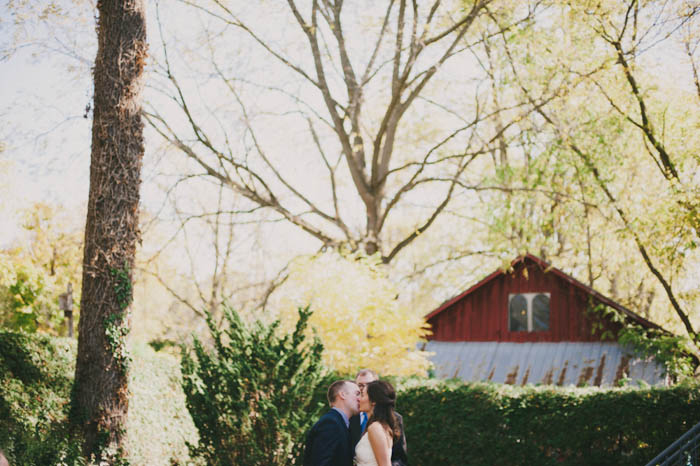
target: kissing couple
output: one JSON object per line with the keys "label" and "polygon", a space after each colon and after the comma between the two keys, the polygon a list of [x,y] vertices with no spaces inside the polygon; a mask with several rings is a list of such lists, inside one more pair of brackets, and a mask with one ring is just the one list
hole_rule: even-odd
{"label": "kissing couple", "polygon": [[354,381],[348,380],[337,380],[330,385],[327,396],[331,409],[316,422],[307,434],[303,466],[394,466],[407,466],[407,449],[402,417],[394,411],[396,396],[395,390],[391,384],[378,378],[377,374],[368,368],[359,371]]}

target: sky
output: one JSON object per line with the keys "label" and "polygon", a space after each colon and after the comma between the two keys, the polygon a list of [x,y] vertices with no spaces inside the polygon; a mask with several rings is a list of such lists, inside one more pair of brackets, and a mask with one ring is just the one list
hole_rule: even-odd
{"label": "sky", "polygon": [[[92,105],[92,77],[90,72],[96,49],[96,40],[90,0],[60,0],[70,8],[74,1],[86,9],[80,13],[70,10],[66,21],[59,20],[53,31],[46,31],[40,22],[28,21],[27,30],[18,32],[58,45],[56,51],[37,45],[17,48],[8,58],[0,60],[0,141],[4,146],[0,158],[0,249],[22,241],[25,233],[20,226],[22,210],[30,208],[35,202],[49,202],[65,209],[71,222],[66,228],[72,230],[84,226],[89,187],[90,151],[92,113],[86,114],[86,106]],[[239,254],[245,254],[274,274],[286,261],[291,250],[312,251],[318,247],[307,235],[283,222],[266,225],[262,230],[242,229],[237,233],[237,249]],[[146,127],[146,151],[142,173],[141,207],[150,213],[161,212],[163,205],[162,172],[177,172],[175,166],[167,163],[173,153],[165,154],[159,149],[161,139]],[[6,19],[12,17],[4,1],[0,7],[0,51],[17,42],[18,30]],[[209,241],[191,242],[204,276],[210,272],[213,250]],[[152,53],[158,53],[158,29],[154,2],[148,2],[148,33]],[[178,26],[177,20],[189,24],[193,18],[183,16],[170,21],[172,30],[178,31],[178,39],[187,40],[187,28]],[[76,35],[72,29],[72,21],[84,21],[82,32]],[[157,236],[169,237],[169,231],[156,231]],[[180,257],[181,266],[186,269],[190,266]],[[206,196],[194,200],[207,203]],[[161,224],[160,228],[175,228]],[[275,238],[286,238],[281,243]]]}
{"label": "sky", "polygon": [[[45,47],[31,46],[18,49],[8,58],[0,61],[0,141],[5,149],[0,155],[0,214],[4,220],[0,222],[0,247],[12,241],[20,231],[14,214],[38,201],[49,201],[80,212],[84,211],[88,193],[91,127],[92,121],[90,113],[85,119],[85,109],[92,101],[92,84],[89,70],[95,54],[96,42],[91,0],[60,0],[68,12],[64,20],[56,22],[53,30],[47,30],[40,21],[27,21],[21,30],[12,25],[13,17],[6,1],[0,7],[0,48],[5,48],[14,43],[22,43],[22,37],[35,37],[54,45],[51,51]],[[649,57],[670,81],[689,74],[681,72],[684,57],[658,54]],[[143,177],[145,181],[142,197],[145,208],[154,210],[158,209],[160,198],[157,188],[149,183],[153,176],[153,165],[146,165]],[[149,35],[152,51],[159,47],[154,2],[148,2]],[[184,37],[193,18],[169,17],[170,30]],[[73,32],[75,23],[82,23],[79,35]],[[27,7],[30,13],[38,11],[38,7]],[[158,141],[151,140],[153,149]]]}
{"label": "sky", "polygon": [[[0,50],[12,49],[10,56],[0,61],[0,140],[5,148],[0,154],[0,214],[5,220],[0,223],[0,247],[8,245],[22,232],[16,214],[36,202],[46,201],[74,210],[84,211],[88,195],[92,116],[85,107],[92,104],[92,77],[90,72],[96,50],[92,0],[59,0],[66,10],[66,18],[56,17],[51,30],[35,19],[28,19],[21,29],[12,24],[13,14],[5,1],[0,7]],[[164,156],[159,150],[160,138],[146,127],[146,153],[142,179],[142,206],[153,213],[162,207],[162,191],[154,180],[159,172],[173,169],[158,163]],[[188,34],[196,17],[170,14],[166,33],[177,34],[176,39],[184,43],[192,39]],[[155,2],[147,2],[148,31],[151,55],[160,53],[159,32]],[[40,11],[39,7],[30,6],[20,12],[28,17]],[[13,48],[13,44],[27,44],[27,38],[36,38],[39,44]],[[261,94],[264,100],[275,99],[271,94]],[[83,23],[77,33],[73,23]],[[304,167],[293,166],[294,171]]]}
{"label": "sky", "polygon": [[[17,49],[7,58],[0,60],[0,142],[5,148],[0,154],[0,248],[8,246],[22,236],[19,213],[36,202],[44,201],[60,205],[73,214],[74,224],[66,226],[72,229],[83,226],[88,195],[92,115],[84,111],[92,102],[91,68],[96,49],[96,41],[91,0],[56,0],[69,6],[79,5],[82,10],[70,9],[64,21],[59,21],[52,31],[43,30],[40,22],[28,21],[27,31],[18,31],[13,26],[7,2],[0,3],[0,52],[24,35],[39,38],[53,45],[53,51],[37,45]],[[313,252],[319,246],[305,234],[283,222],[267,224],[259,230],[248,229],[238,236],[237,255],[266,269],[262,274],[275,274],[295,251]],[[142,206],[151,213],[159,211],[163,198],[158,172],[165,168],[157,162],[172,156],[159,150],[160,139],[147,129],[147,150],[142,178]],[[671,86],[690,89],[693,82],[678,77],[690,78],[684,56],[677,54],[668,54],[667,49],[647,53],[646,59],[650,69],[658,70],[657,76]],[[280,136],[284,131],[295,132],[290,124],[287,128],[275,127],[274,138],[263,138],[270,151],[288,156],[290,170],[307,176],[314,167],[298,163],[301,149],[292,136]],[[192,15],[171,15],[168,19],[168,31],[174,39],[186,43],[202,21]],[[198,242],[194,237],[193,248],[201,264],[202,276],[206,276],[211,268],[213,249],[207,238]],[[148,1],[149,36],[151,53],[160,53],[154,1]],[[241,66],[265,72],[269,64],[257,58],[264,55],[242,53],[238,57]],[[274,107],[274,93],[264,93],[254,102],[262,109]],[[451,75],[450,86],[464,76],[458,72]],[[276,32],[281,41],[286,40],[288,31],[280,29]],[[276,11],[262,20],[273,21],[282,13]],[[73,34],[75,22],[83,22],[78,35]],[[435,115],[422,115],[418,117],[429,119]],[[251,3],[251,9],[257,9],[257,4]],[[236,54],[225,47],[225,53]]]}
{"label": "sky", "polygon": [[[0,50],[16,43],[24,43],[27,37],[37,38],[55,49],[35,45],[16,49],[7,59],[0,61],[0,113],[0,139],[6,146],[0,156],[0,183],[4,186],[0,191],[0,214],[7,220],[0,223],[0,247],[9,244],[21,231],[15,214],[35,202],[48,201],[72,209],[84,210],[88,194],[91,127],[91,113],[84,118],[86,106],[92,103],[92,86],[90,69],[96,50],[96,40],[90,0],[59,0],[67,11],[65,19],[58,18],[50,31],[41,21],[27,20],[22,29],[12,26],[7,2],[0,5],[0,18],[6,18],[0,24]],[[299,144],[293,141],[296,135],[306,131],[306,124],[300,129],[292,125],[294,119],[290,118],[287,126],[275,128],[274,137],[265,138],[263,143],[270,152],[285,154],[290,161],[285,169],[293,176],[303,172],[309,180],[312,170],[325,169],[315,159],[313,167],[299,163]],[[160,139],[146,128],[147,147],[142,186],[142,204],[147,210],[158,211],[162,201],[162,192],[151,181],[163,166],[158,167]],[[160,13],[167,17],[166,34],[183,45],[192,40],[189,33],[206,24],[206,16],[180,15],[169,11]],[[148,34],[152,55],[160,52],[158,17],[155,10],[156,2],[148,2]],[[254,100],[257,107],[274,108],[277,96],[271,92],[262,92]],[[239,54],[243,66],[249,66],[257,72],[265,72],[265,62],[255,61],[255,56]],[[281,10],[260,19],[267,21],[288,20]],[[287,39],[287,32],[281,27],[277,29],[280,42]],[[82,22],[81,33],[75,34],[73,22]],[[37,13],[39,8],[26,7],[30,13]],[[316,189],[306,183],[304,190]],[[75,6],[83,8],[83,12],[76,12]],[[216,103],[216,97],[208,99]]]}
{"label": "sky", "polygon": [[[83,117],[86,105],[91,101],[91,84],[87,57],[93,44],[78,49],[86,57],[68,57],[59,50],[50,51],[43,47],[27,46],[24,34],[46,39],[47,35],[36,21],[28,21],[25,29],[16,28],[11,22],[15,19],[6,2],[2,2],[0,11],[0,51],[13,50],[10,56],[0,60],[0,139],[5,149],[0,155],[0,214],[4,220],[0,224],[0,247],[14,240],[20,232],[16,214],[36,202],[45,201],[63,205],[70,209],[83,210],[88,191],[91,119]],[[59,37],[65,35],[64,25],[59,24],[53,33]],[[12,50],[15,43],[19,48]]]}

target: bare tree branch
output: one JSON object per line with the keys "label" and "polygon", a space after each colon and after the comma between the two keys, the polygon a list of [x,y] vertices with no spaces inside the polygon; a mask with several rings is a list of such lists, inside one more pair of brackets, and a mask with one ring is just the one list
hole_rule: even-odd
{"label": "bare tree branch", "polygon": [[[255,80],[235,77],[218,65],[212,47],[209,57],[216,77],[224,84],[242,116],[243,139],[229,138],[225,119],[212,114],[212,120],[220,126],[216,132],[207,132],[206,117],[198,119],[183,87],[176,78],[166,52],[162,72],[172,91],[169,99],[176,104],[187,122],[191,137],[178,133],[164,114],[151,108],[146,114],[146,121],[167,141],[195,162],[210,176],[257,205],[273,210],[329,247],[347,244],[354,248],[362,245],[367,253],[382,252],[383,229],[387,219],[408,192],[430,179],[445,184],[448,194],[419,229],[425,231],[446,206],[454,190],[462,186],[455,181],[472,159],[484,152],[491,141],[481,141],[476,128],[507,109],[496,109],[490,114],[481,115],[477,104],[477,118],[458,118],[465,122],[463,129],[445,129],[446,135],[417,160],[409,160],[398,167],[392,167],[397,140],[402,137],[400,125],[407,112],[446,62],[474,46],[464,41],[467,33],[492,0],[477,0],[465,11],[452,11],[437,0],[421,9],[417,0],[385,0],[363,64],[353,61],[356,28],[348,27],[349,16],[343,1],[317,0],[302,4],[296,0],[286,0],[291,22],[301,32],[313,72],[308,71],[265,37],[263,26],[248,23],[232,4],[219,0],[210,0],[211,7],[193,0],[180,0],[216,22],[235,27],[275,61],[290,69],[291,76],[301,76],[303,85],[312,90],[323,104],[313,106],[303,94],[272,86],[295,102],[307,123],[309,140],[328,171],[332,210],[300,189],[268,150],[259,126],[255,125],[238,87],[244,85],[267,86]],[[353,193],[363,204],[366,222],[364,228],[350,227],[341,216],[342,200],[338,194],[340,167],[330,162],[328,154],[338,150],[349,171]],[[378,85],[381,97],[389,98],[379,110],[379,124],[366,115],[364,97]],[[451,149],[449,154],[438,156],[438,151],[464,137],[468,140],[463,151]],[[321,120],[332,131],[333,141],[329,143],[319,132],[327,128],[313,123],[310,117]],[[428,167],[441,167],[445,176],[435,177],[425,173]],[[394,246],[387,257],[393,257],[413,239]],[[434,107],[450,113],[447,107],[429,98]],[[385,84],[374,79],[381,71],[388,78]],[[246,145],[236,153],[230,142]],[[295,205],[308,210],[302,213],[287,207]],[[480,148],[469,147],[475,142],[482,144]],[[501,135],[512,126],[504,125]]]}

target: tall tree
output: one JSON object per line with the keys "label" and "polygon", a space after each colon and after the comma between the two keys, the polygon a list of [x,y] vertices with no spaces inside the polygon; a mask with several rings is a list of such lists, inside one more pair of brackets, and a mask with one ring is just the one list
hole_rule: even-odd
{"label": "tall tree", "polygon": [[[700,14],[700,6],[681,1],[632,1],[624,2],[600,2],[593,5],[567,1],[554,3],[550,15],[557,20],[538,29],[537,36],[524,36],[537,53],[503,33],[501,51],[512,82],[523,100],[534,102],[548,85],[558,79],[567,82],[567,93],[546,106],[538,107],[534,118],[530,119],[532,139],[539,151],[522,165],[522,181],[527,184],[556,191],[558,196],[521,198],[522,203],[537,206],[538,216],[523,218],[520,206],[507,213],[509,231],[529,223],[534,235],[522,242],[531,248],[534,243],[542,244],[548,235],[556,239],[547,249],[555,253],[567,252],[575,263],[588,256],[588,280],[592,285],[598,276],[609,276],[609,294],[647,313],[653,310],[652,301],[661,312],[650,312],[651,318],[690,338],[689,348],[700,359],[696,288],[687,285],[696,270],[699,226],[697,135],[693,130],[700,116],[694,101],[694,80],[679,72],[672,83],[648,71],[661,51],[667,56],[679,39],[691,61],[687,71],[695,71],[695,52],[690,35],[682,36],[684,31],[696,30]],[[623,268],[600,273],[617,259]]]}
{"label": "tall tree", "polygon": [[[503,111],[485,112],[478,92],[464,92],[460,87],[447,94],[435,77],[470,76],[475,71],[468,60],[470,48],[479,47],[480,37],[472,33],[483,19],[487,7],[509,8],[509,2],[486,0],[460,2],[410,2],[406,0],[362,3],[325,0],[305,2],[290,0],[273,16],[281,25],[245,16],[252,10],[243,2],[205,1],[183,1],[206,25],[200,48],[190,52],[184,65],[169,42],[158,70],[163,80],[154,86],[168,97],[168,102],[154,101],[146,114],[148,122],[167,142],[195,163],[194,174],[213,178],[250,202],[252,208],[265,208],[317,239],[322,247],[360,249],[370,254],[379,253],[386,264],[436,222],[459,189],[457,182],[479,155],[489,153],[498,138],[489,129],[494,116]],[[245,44],[265,59],[263,74],[251,72],[224,51],[233,43]],[[539,5],[539,0],[520,5],[514,22],[527,22]],[[533,107],[529,103],[501,118],[502,132]],[[303,177],[294,176],[292,156],[304,167]],[[269,109],[259,94],[280,96]],[[201,71],[205,74],[194,85],[190,78]],[[191,61],[204,57],[205,64],[193,66]],[[268,118],[273,114],[280,119],[274,122]]]}
{"label": "tall tree", "polygon": [[93,454],[102,461],[113,464],[124,455],[125,424],[128,407],[128,359],[124,339],[130,326],[128,310],[131,300],[131,283],[136,245],[139,239],[138,217],[140,177],[144,147],[140,100],[144,67],[147,54],[145,8],[144,0],[100,0],[98,4],[98,48],[94,70],[94,111],[88,212],[86,224],[81,305],[82,313],[79,325],[79,338],[72,415],[74,422],[82,428],[85,436],[84,453],[88,456]]}

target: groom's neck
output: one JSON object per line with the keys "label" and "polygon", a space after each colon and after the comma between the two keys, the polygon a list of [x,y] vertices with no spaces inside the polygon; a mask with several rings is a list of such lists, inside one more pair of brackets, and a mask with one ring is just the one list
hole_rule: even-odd
{"label": "groom's neck", "polygon": [[332,404],[331,407],[340,411],[341,411],[349,420],[352,415],[345,407],[340,404]]}

